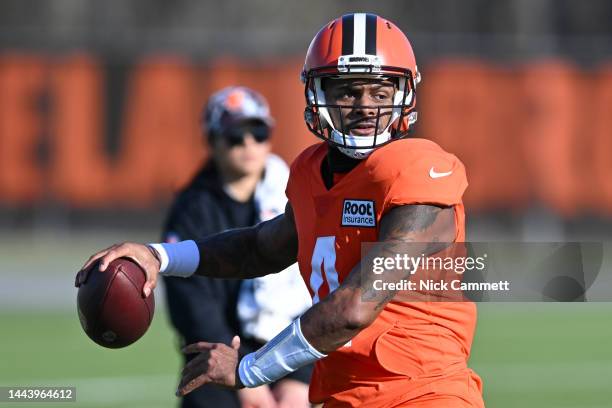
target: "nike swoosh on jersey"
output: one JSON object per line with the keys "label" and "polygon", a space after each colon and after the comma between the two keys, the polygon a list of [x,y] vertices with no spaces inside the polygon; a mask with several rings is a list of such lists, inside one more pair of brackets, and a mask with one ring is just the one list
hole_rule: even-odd
{"label": "nike swoosh on jersey", "polygon": [[429,176],[434,179],[437,178],[445,177],[451,175],[453,171],[452,170],[447,172],[436,172],[434,169],[434,167],[431,167],[429,172]]}

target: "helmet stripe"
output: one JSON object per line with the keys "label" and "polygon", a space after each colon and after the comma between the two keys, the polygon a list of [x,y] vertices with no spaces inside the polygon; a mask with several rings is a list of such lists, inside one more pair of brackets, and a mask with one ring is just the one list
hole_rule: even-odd
{"label": "helmet stripe", "polygon": [[377,16],[373,14],[366,14],[366,38],[365,53],[369,55],[376,55],[377,49],[376,51],[377,33]]}
{"label": "helmet stripe", "polygon": [[353,49],[353,54],[357,55],[361,55],[365,54],[366,30],[366,15],[363,13],[354,13],[354,26]]}
{"label": "helmet stripe", "polygon": [[347,14],[342,17],[342,55],[349,55],[353,54],[353,48],[354,38],[353,40],[354,32],[354,14]]}

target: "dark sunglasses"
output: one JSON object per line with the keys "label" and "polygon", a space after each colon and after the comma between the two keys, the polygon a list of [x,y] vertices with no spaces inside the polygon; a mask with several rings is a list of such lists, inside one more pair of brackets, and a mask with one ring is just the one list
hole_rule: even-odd
{"label": "dark sunglasses", "polygon": [[232,128],[228,129],[225,133],[225,138],[229,147],[234,147],[240,145],[244,145],[245,136],[248,134],[251,134],[257,143],[262,143],[268,141],[270,137],[270,130],[268,126],[264,125],[253,125],[249,126],[244,126]]}

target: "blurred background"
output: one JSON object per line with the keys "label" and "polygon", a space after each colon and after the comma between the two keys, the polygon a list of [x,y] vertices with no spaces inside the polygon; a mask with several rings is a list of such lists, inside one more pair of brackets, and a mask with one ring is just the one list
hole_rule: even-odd
{"label": "blurred background", "polygon": [[[198,120],[202,105],[213,91],[228,85],[248,85],[267,96],[277,123],[273,141],[274,151],[290,162],[304,147],[317,142],[303,123],[304,95],[299,76],[308,43],[322,25],[346,12],[374,11],[396,23],[410,37],[424,78],[417,91],[419,119],[414,136],[432,139],[461,158],[467,168],[470,184],[465,197],[469,240],[545,241],[608,240],[612,234],[612,30],[612,3],[606,0],[538,0],[322,1],[286,2],[278,0],[233,1],[161,0],[5,0],[0,3],[0,328],[0,385],[77,385],[78,406],[172,406],[179,358],[164,312],[162,291],[157,290],[158,309],[153,328],[140,342],[122,351],[104,350],[90,342],[80,330],[76,315],[73,275],[90,254],[119,240],[156,241],[172,194],[189,180],[206,155]],[[483,304],[471,363],[484,379],[488,407],[610,407],[612,367],[610,303],[588,304]]]}

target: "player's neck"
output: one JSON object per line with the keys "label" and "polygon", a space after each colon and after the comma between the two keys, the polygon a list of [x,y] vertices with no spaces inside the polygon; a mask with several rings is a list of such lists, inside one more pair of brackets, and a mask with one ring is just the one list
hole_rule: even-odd
{"label": "player's neck", "polygon": [[330,169],[333,173],[346,173],[350,171],[358,165],[362,160],[349,157],[338,150],[337,148],[330,146],[328,150],[327,157],[328,164]]}
{"label": "player's neck", "polygon": [[323,179],[328,190],[334,185],[334,173],[348,173],[359,164],[363,160],[350,158],[341,152],[336,148],[332,146],[329,146],[326,158],[323,162],[321,170]]}

